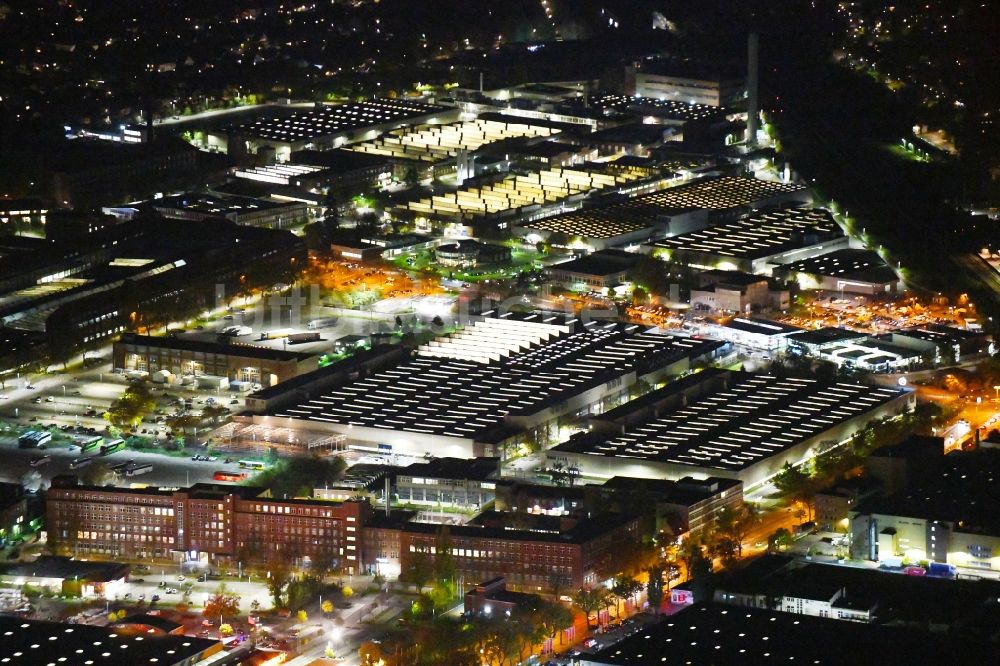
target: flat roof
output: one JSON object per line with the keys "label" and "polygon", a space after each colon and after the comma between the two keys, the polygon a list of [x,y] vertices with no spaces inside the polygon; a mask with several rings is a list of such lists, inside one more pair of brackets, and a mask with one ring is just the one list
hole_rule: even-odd
{"label": "flat roof", "polygon": [[807,345],[820,345],[833,343],[841,341],[854,340],[867,337],[866,334],[844,328],[832,327],[821,327],[821,328],[794,333],[787,338],[789,342],[795,342]]}
{"label": "flat roof", "polygon": [[494,318],[423,345],[417,357],[327,392],[321,396],[278,411],[276,415],[304,420],[398,430],[462,438],[481,438],[503,424],[508,415],[530,415],[634,370],[641,374],[679,359],[706,353],[716,342],[653,332],[645,327],[615,322],[589,322],[571,331],[560,317],[532,314],[523,318]]}
{"label": "flat roof", "polygon": [[489,215],[531,206],[553,205],[575,195],[581,196],[594,191],[611,190],[642,178],[640,174],[609,169],[604,165],[596,166],[591,165],[580,167],[554,167],[525,174],[510,174],[497,181],[484,184],[464,185],[459,189],[409,201],[394,208],[395,212],[407,212],[420,215],[442,215],[450,218]]}
{"label": "flat roof", "polygon": [[613,109],[621,111],[637,111],[660,118],[683,121],[702,120],[712,120],[725,117],[727,111],[720,107],[709,105],[676,100],[659,99],[647,97],[612,94],[593,95],[588,99],[590,106],[602,109]]}
{"label": "flat roof", "polygon": [[386,123],[406,121],[426,115],[447,110],[445,107],[403,99],[377,99],[372,101],[335,105],[322,105],[309,110],[296,112],[286,116],[264,117],[229,129],[244,135],[266,140],[293,142],[323,137],[346,131],[368,128]]}
{"label": "flat roof", "polygon": [[[859,662],[859,649],[876,650],[878,663],[902,666],[937,663],[948,664],[989,662],[998,655],[996,646],[986,641],[914,629],[887,627],[782,612],[709,603],[694,605],[663,619],[657,624],[641,628],[637,633],[584,659],[589,664],[627,665],[644,664],[746,664],[779,663],[856,666]],[[966,655],[977,655],[975,662],[964,659]]]}
{"label": "flat roof", "polygon": [[984,333],[965,330],[943,324],[929,324],[924,326],[893,331],[894,334],[906,336],[940,344],[955,344],[974,339],[984,337]]}
{"label": "flat roof", "polygon": [[443,457],[424,462],[414,463],[404,468],[398,470],[396,476],[420,477],[425,478],[460,480],[476,480],[483,481],[499,474],[499,458],[477,458],[472,460],[448,457]]}
{"label": "flat roof", "polygon": [[257,346],[241,343],[224,343],[210,342],[177,337],[161,337],[142,335],[131,333],[124,333],[116,344],[143,346],[158,349],[164,349],[221,355],[234,356],[277,361],[301,361],[314,357],[315,354],[288,351]]}
{"label": "flat roof", "polygon": [[567,272],[585,275],[602,276],[613,275],[629,269],[639,261],[642,255],[621,251],[599,251],[568,261],[550,266],[550,272]]}
{"label": "flat roof", "polygon": [[[683,465],[737,472],[829,430],[848,420],[865,414],[903,395],[907,389],[879,387],[844,382],[826,383],[810,379],[786,378],[741,372],[724,372],[728,380],[727,385],[689,399],[686,405],[670,409],[640,424],[632,426],[623,434],[608,438],[579,438],[557,446],[554,450]],[[708,375],[705,381],[714,381],[719,375]]]}
{"label": "flat roof", "polygon": [[657,241],[653,246],[670,250],[689,252],[698,252],[739,259],[756,259],[842,237],[842,233],[829,211],[822,208],[793,208],[753,212],[733,221]]}
{"label": "flat roof", "polygon": [[164,197],[150,202],[153,208],[159,211],[180,210],[215,215],[222,217],[231,214],[244,214],[257,211],[278,209],[288,207],[290,204],[234,194],[194,192]]}
{"label": "flat roof", "polygon": [[[524,518],[547,518],[549,517],[522,516],[506,513],[497,513],[497,517],[507,521],[507,525],[483,525],[469,524],[458,526],[449,526],[449,535],[454,538],[468,537],[497,539],[501,540],[577,544],[583,544],[636,519],[635,515],[612,513],[599,514],[577,521],[567,529],[558,529],[565,522],[560,520],[548,521],[554,526],[552,530],[539,527],[535,529],[513,528],[512,523],[523,524]],[[419,523],[413,522],[404,526],[403,532],[439,534],[441,526],[433,523]]]}
{"label": "flat roof", "polygon": [[21,666],[52,666],[61,655],[69,659],[68,664],[87,664],[115,666],[127,663],[133,666],[152,664],[159,666],[171,666],[194,663],[205,652],[221,650],[220,641],[184,636],[125,633],[112,628],[83,624],[67,624],[0,616],[0,661]]}
{"label": "flat roof", "polygon": [[32,562],[21,562],[0,566],[0,575],[51,578],[70,578],[77,577],[83,580],[95,582],[103,582],[120,579],[126,576],[130,569],[129,565],[112,562],[100,562],[77,560],[67,557],[42,555]]}
{"label": "flat roof", "polygon": [[802,331],[801,328],[773,320],[751,317],[736,317],[724,323],[722,326],[728,328],[758,335],[773,336],[784,336]]}
{"label": "flat roof", "polygon": [[780,195],[806,191],[803,186],[742,177],[724,176],[688,182],[674,187],[614,203],[532,221],[521,225],[526,228],[577,235],[592,238],[606,238],[654,227],[663,215],[680,213],[696,209],[721,210],[745,207]]}
{"label": "flat roof", "polygon": [[882,259],[876,252],[864,249],[845,248],[815,257],[805,259],[782,265],[779,269],[792,273],[802,273],[877,284],[895,283],[900,279],[896,274]]}
{"label": "flat roof", "polygon": [[475,151],[486,145],[515,138],[530,138],[547,137],[558,131],[545,126],[536,126],[529,120],[510,116],[500,120],[481,118],[444,124],[419,124],[393,130],[371,141],[354,144],[348,149],[360,153],[435,163],[456,157],[461,150]]}
{"label": "flat roof", "polygon": [[996,497],[1000,495],[1000,451],[989,448],[981,448],[971,451],[956,451],[943,456],[932,439],[915,440],[908,444],[912,452],[898,457],[909,458],[925,457],[921,467],[927,471],[910,482],[908,487],[890,497],[871,497],[853,509],[860,513],[873,513],[952,522],[954,531],[1000,536],[1000,516],[996,511]]}
{"label": "flat roof", "polygon": [[720,477],[710,477],[706,479],[696,479],[692,477],[685,477],[676,481],[664,479],[646,479],[616,476],[607,480],[601,487],[613,491],[634,491],[642,489],[649,493],[657,502],[691,506],[742,484],[739,480]]}
{"label": "flat roof", "polygon": [[836,602],[838,606],[869,608],[876,604],[876,623],[923,623],[944,624],[984,638],[992,635],[1000,619],[1000,582],[985,578],[977,580],[939,578],[931,576],[908,576],[861,567],[836,565],[831,563],[805,562],[781,556],[765,555],[746,568],[725,572],[716,587],[719,591],[818,598],[843,588],[845,603]]}

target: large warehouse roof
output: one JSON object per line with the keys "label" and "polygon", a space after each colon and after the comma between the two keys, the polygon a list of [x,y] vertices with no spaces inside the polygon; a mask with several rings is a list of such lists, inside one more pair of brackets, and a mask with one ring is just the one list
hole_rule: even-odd
{"label": "large warehouse roof", "polygon": [[755,259],[785,252],[823,240],[841,237],[842,233],[829,212],[823,209],[809,208],[786,208],[788,209],[760,211],[746,215],[737,220],[657,241],[654,245],[664,249],[691,252],[699,252],[728,257]]}
{"label": "large warehouse roof", "polygon": [[537,220],[524,225],[528,228],[594,238],[607,238],[654,226],[664,213],[695,209],[724,210],[749,206],[778,196],[804,191],[802,186],[748,178],[725,177],[696,181],[637,197],[626,201]]}
{"label": "large warehouse roof", "polygon": [[239,133],[266,140],[293,142],[327,136],[345,131],[367,128],[387,123],[404,121],[445,110],[444,107],[408,100],[377,99],[372,101],[337,105],[327,105],[281,117],[265,117],[235,128]]}
{"label": "large warehouse roof", "polygon": [[876,252],[871,250],[846,248],[819,256],[782,265],[781,270],[790,273],[803,273],[876,283],[896,282],[899,278],[895,273]]}
{"label": "large warehouse roof", "polygon": [[641,178],[638,174],[625,172],[614,174],[592,169],[574,168],[554,168],[523,175],[511,175],[493,184],[467,188],[414,201],[397,207],[396,211],[410,211],[418,214],[448,216],[446,217],[486,215],[532,205],[554,204],[571,196],[619,186]]}
{"label": "large warehouse roof", "polygon": [[565,321],[500,319],[482,322],[420,348],[418,357],[391,369],[384,370],[282,411],[278,416],[317,421],[476,439],[501,424],[506,415],[529,415],[632,371],[642,374],[684,358],[709,352],[718,342],[648,332],[645,328],[629,324],[589,322],[572,332]]}
{"label": "large warehouse roof", "polygon": [[547,126],[538,126],[512,118],[509,122],[483,119],[445,124],[423,124],[394,130],[374,140],[353,145],[350,150],[371,154],[431,162],[437,162],[456,156],[459,150],[475,151],[484,145],[507,139],[547,137],[559,131]]}
{"label": "large warehouse roof", "polygon": [[735,472],[775,455],[899,397],[905,390],[848,383],[822,383],[812,379],[784,378],[746,373],[732,373],[728,384],[630,429],[623,434],[608,440],[589,438],[569,442],[557,448],[569,451],[622,458],[633,458]]}
{"label": "large warehouse roof", "polygon": [[[866,646],[879,652],[871,661],[888,666],[941,663],[987,663],[996,658],[996,647],[980,640],[909,628],[865,624],[777,611],[731,606],[711,603],[695,605],[645,628],[618,643],[585,657],[585,663],[592,665],[722,664],[735,665],[784,664],[819,664],[825,666],[845,666],[864,663],[854,646]],[[976,655],[971,661],[961,658],[961,654]]]}

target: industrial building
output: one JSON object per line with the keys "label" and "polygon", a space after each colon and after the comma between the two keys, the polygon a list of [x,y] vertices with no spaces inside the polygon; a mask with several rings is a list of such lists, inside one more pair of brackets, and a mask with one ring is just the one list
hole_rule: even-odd
{"label": "industrial building", "polygon": [[658,61],[649,63],[643,63],[635,72],[635,96],[664,100],[673,100],[716,107],[729,106],[741,100],[746,90],[746,79],[736,74],[727,75],[717,71],[707,71],[686,62],[675,64]]}
{"label": "industrial building", "polygon": [[565,262],[553,265],[550,269],[551,281],[571,289],[601,291],[623,285],[628,281],[629,274],[642,256],[621,250],[605,249]]}
{"label": "industrial building", "polygon": [[972,451],[956,451],[945,455],[941,439],[926,441],[915,439],[884,451],[877,451],[869,465],[872,475],[886,482],[886,493],[870,498],[852,508],[849,519],[853,555],[894,566],[925,561],[949,564],[969,570],[990,571],[1000,570],[1000,523],[994,510],[997,479],[1000,474],[1000,452],[991,446]]}
{"label": "industrial building", "polygon": [[215,379],[224,379],[226,384],[233,382],[269,387],[316,369],[317,355],[238,343],[223,343],[200,341],[174,337],[158,337],[125,333],[113,345],[113,367],[122,369],[126,372],[146,372],[150,375],[161,374],[158,379],[171,383],[186,381],[198,383],[200,377]]}
{"label": "industrial building", "polygon": [[557,134],[558,130],[548,124],[535,124],[512,117],[489,115],[474,120],[443,124],[417,124],[391,131],[374,140],[351,145],[350,150],[372,155],[378,155],[391,158],[433,163],[456,158],[460,151],[473,152],[486,145],[513,138],[545,138]]}
{"label": "industrial building", "polygon": [[578,168],[553,168],[525,175],[510,175],[501,180],[409,202],[396,207],[390,212],[394,215],[429,219],[470,220],[474,217],[505,213],[513,213],[527,215],[539,211],[546,206],[553,206],[565,201],[582,200],[587,193],[622,186],[639,179],[638,175],[627,173],[613,174],[594,169]]}
{"label": "industrial building", "polygon": [[739,348],[752,352],[762,352],[772,354],[786,350],[790,336],[803,331],[798,327],[771,320],[751,316],[749,317],[737,317],[719,322],[708,320],[692,323],[689,327],[701,334],[727,341]]}
{"label": "industrial building", "polygon": [[[449,526],[447,533],[457,576],[469,581],[480,581],[503,576],[511,589],[528,592],[568,591],[604,583],[607,564],[621,544],[639,539],[639,519],[633,515],[603,514],[580,520],[557,519],[553,522],[544,516],[519,528],[506,521],[496,525],[477,525]],[[414,522],[404,526],[400,532],[399,567],[405,573],[417,558],[424,557],[433,562],[437,555],[435,548],[440,539],[441,527],[435,524]],[[518,519],[519,525],[525,525],[524,519]]]}
{"label": "industrial building", "polygon": [[252,226],[276,229],[282,229],[298,224],[303,224],[309,220],[309,206],[300,202],[281,202],[229,194],[204,192],[206,193],[187,193],[156,199],[150,202],[153,209],[168,218],[192,221],[203,221],[223,218],[242,226]]}
{"label": "industrial building", "polygon": [[295,112],[285,115],[263,117],[251,122],[208,133],[207,143],[210,148],[234,155],[247,153],[256,154],[262,150],[273,151],[274,157],[279,162],[289,161],[292,152],[305,149],[330,150],[347,144],[375,139],[381,133],[417,122],[447,122],[457,119],[458,110],[406,99],[376,99],[371,101],[335,105],[317,104],[315,108]]}
{"label": "industrial building", "polygon": [[904,286],[900,278],[875,251],[862,249],[844,248],[813,257],[800,259],[774,267],[773,274],[791,280],[796,280],[801,288],[873,295],[883,293],[893,293],[903,290]]}
{"label": "industrial building", "polygon": [[780,610],[735,607],[717,603],[698,603],[653,624],[615,644],[577,659],[582,666],[632,666],[636,664],[687,663],[743,664],[752,665],[765,663],[820,664],[827,666],[856,666],[859,662],[859,650],[878,650],[872,657],[887,666],[909,666],[913,664],[968,664],[993,659],[998,654],[995,645],[986,639],[975,639],[907,627],[893,627],[845,622],[784,612]]}
{"label": "industrial building", "polygon": [[685,233],[655,242],[646,247],[656,256],[673,261],[685,263],[695,268],[733,270],[770,275],[775,265],[819,255],[848,246],[849,240],[841,231],[828,210],[811,208],[787,208],[778,210],[764,210],[748,214],[736,220]]}
{"label": "industrial building", "polygon": [[612,322],[582,322],[552,314],[538,313],[527,315],[487,316],[451,335],[440,337],[419,347],[413,359],[331,389],[319,396],[253,419],[255,424],[346,435],[349,446],[393,453],[460,457],[503,456],[506,447],[528,434],[549,440],[560,416],[602,411],[625,400],[630,387],[640,378],[666,378],[689,369],[693,361],[717,355],[726,345],[714,341],[651,332],[641,326]]}
{"label": "industrial building", "polygon": [[116,628],[86,624],[69,624],[20,618],[15,616],[0,617],[0,662],[25,666],[46,666],[50,664],[72,664],[102,666],[113,666],[125,663],[135,666],[193,666],[210,663],[220,657],[224,647],[221,641],[198,637],[126,632]]}
{"label": "industrial building", "polygon": [[747,489],[761,484],[780,471],[786,462],[796,465],[846,440],[874,419],[892,417],[912,408],[916,397],[910,389],[874,387],[850,383],[826,383],[812,380],[716,370],[708,370],[682,379],[592,419],[592,432],[577,435],[547,452],[548,460],[577,468],[582,475],[600,477],[626,476],[640,478],[722,477],[741,480]]}
{"label": "industrial building", "polygon": [[547,239],[554,244],[553,235],[575,239],[580,247],[594,249],[645,243],[661,238],[680,235],[704,229],[714,223],[733,219],[754,209],[777,205],[807,203],[810,199],[809,191],[800,186],[748,178],[725,176],[693,181],[626,200],[520,223],[514,227],[514,233],[530,242]]}

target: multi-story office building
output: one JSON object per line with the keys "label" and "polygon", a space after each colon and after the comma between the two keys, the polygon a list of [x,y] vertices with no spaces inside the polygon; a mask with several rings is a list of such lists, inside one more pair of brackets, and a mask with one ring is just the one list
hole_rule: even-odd
{"label": "multi-story office building", "polygon": [[370,506],[362,501],[328,502],[317,500],[278,500],[264,496],[260,488],[199,484],[186,489],[136,489],[78,486],[72,478],[57,478],[47,496],[47,523],[50,539],[59,550],[80,556],[101,559],[183,560],[204,563],[238,563],[264,565],[275,562],[342,568],[350,573],[360,571],[361,531]]}
{"label": "multi-story office building", "polygon": [[456,566],[456,574],[469,582],[504,576],[511,588],[520,591],[541,592],[568,591],[602,583],[605,567],[616,549],[630,540],[639,538],[639,521],[638,517],[613,514],[607,514],[576,522],[566,529],[555,526],[548,529],[514,529],[509,526],[486,526],[470,525],[445,528],[428,523],[411,523],[403,527],[400,536],[400,569],[405,573],[417,558],[426,557],[433,561],[442,545],[447,543]]}
{"label": "multi-story office building", "polygon": [[504,517],[494,515],[489,524],[445,528],[431,524],[409,522],[412,512],[373,513],[367,500],[329,501],[310,499],[273,499],[259,488],[201,483],[185,489],[95,487],[78,485],[73,477],[57,477],[47,495],[47,525],[50,544],[59,552],[97,560],[181,561],[228,566],[266,566],[278,563],[308,567],[339,568],[348,573],[377,572],[392,577],[407,569],[422,552],[432,560],[445,542],[452,552],[458,575],[471,582],[505,575],[512,587],[529,591],[569,590],[598,583],[614,550],[626,541],[638,538],[639,519],[631,515],[607,514],[583,520],[558,520],[536,524],[534,529],[510,529],[495,523]]}

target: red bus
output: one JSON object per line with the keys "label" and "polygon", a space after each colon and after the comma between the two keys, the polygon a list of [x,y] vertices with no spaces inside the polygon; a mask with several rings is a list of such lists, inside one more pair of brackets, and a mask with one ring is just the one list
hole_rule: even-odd
{"label": "red bus", "polygon": [[248,475],[244,472],[217,471],[212,478],[217,481],[238,482],[245,480]]}

